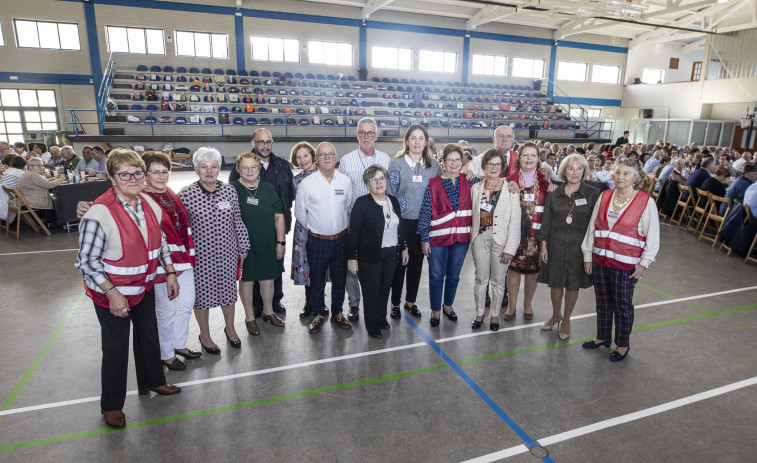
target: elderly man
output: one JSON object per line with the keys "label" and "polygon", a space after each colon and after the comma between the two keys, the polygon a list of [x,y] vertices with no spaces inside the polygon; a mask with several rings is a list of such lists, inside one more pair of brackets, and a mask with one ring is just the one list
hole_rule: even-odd
{"label": "elderly man", "polygon": [[[391,159],[388,154],[375,149],[375,144],[377,140],[377,125],[375,119],[366,117],[359,120],[357,127],[357,139],[359,144],[358,148],[342,157],[340,162],[339,171],[349,177],[352,183],[352,198],[350,206],[350,211],[357,198],[369,193],[363,179],[363,172],[372,165],[377,164],[388,170]],[[359,309],[361,298],[361,291],[357,274],[347,273],[346,287],[348,296],[349,312],[348,319],[353,322],[359,321]]]}
{"label": "elderly man", "polygon": [[[732,203],[743,202],[746,191],[757,179],[757,166],[750,164],[746,164],[743,169],[743,174],[732,183],[727,189],[725,197],[731,199]],[[723,216],[727,207],[726,203],[721,203],[719,210],[719,214]]]}
{"label": "elderly man", "polygon": [[89,174],[89,171],[98,167],[99,163],[98,161],[94,159],[93,155],[92,146],[87,145],[82,148],[82,161],[76,166],[75,171],[83,171]]}
{"label": "elderly man", "polygon": [[10,146],[8,142],[4,141],[0,141],[0,157],[1,157],[6,154],[12,153],[16,154],[10,149]]}
{"label": "elderly man", "polygon": [[[514,132],[512,128],[503,124],[495,130],[493,138],[493,143],[495,147],[504,153],[508,164],[508,171],[505,175],[509,175],[517,170],[517,163],[518,153],[512,150],[515,140]],[[467,174],[471,173],[477,177],[481,177],[485,174],[481,164],[483,156],[476,156],[469,164],[463,173]]]}
{"label": "elderly man", "polygon": [[652,173],[656,167],[660,165],[660,160],[664,154],[663,150],[656,150],[651,158],[647,161],[643,167],[644,173],[648,174]]}
{"label": "elderly man", "polygon": [[733,167],[737,172],[741,172],[743,169],[744,165],[749,163],[752,159],[752,155],[749,151],[745,151],[740,159],[738,159],[732,163]]}
{"label": "elderly man", "polygon": [[61,156],[63,157],[64,161],[62,165],[65,172],[73,172],[76,168],[81,160],[81,159],[74,151],[73,147],[69,146],[65,146],[61,148]]}
{"label": "elderly man", "polygon": [[49,152],[51,157],[49,162],[45,163],[44,167],[49,169],[53,169],[57,166],[62,166],[65,161],[61,154],[61,148],[54,145],[49,148]]}
{"label": "elderly man", "polygon": [[94,146],[92,150],[93,155],[98,164],[96,167],[87,172],[89,174],[103,175],[107,175],[107,170],[106,165],[107,157],[104,150],[101,146]]}
{"label": "elderly man", "polygon": [[315,151],[319,170],[301,181],[297,191],[295,206],[295,219],[308,230],[308,238],[306,248],[310,270],[311,306],[314,317],[309,326],[309,333],[314,334],[321,332],[326,311],[324,294],[327,269],[331,279],[331,322],[343,329],[351,329],[352,325],[342,312],[344,298],[347,268],[346,249],[350,207],[352,203],[352,182],[350,178],[336,170],[337,153],[332,143],[322,142]]}
{"label": "elderly man", "polygon": [[[252,142],[253,150],[260,158],[261,164],[260,179],[273,185],[277,194],[281,200],[284,213],[286,233],[290,232],[292,220],[292,214],[291,210],[294,197],[293,175],[289,162],[273,154],[273,139],[271,133],[267,129],[261,128],[254,132]],[[285,313],[286,309],[282,303],[283,296],[282,279],[280,275],[274,282],[273,309],[276,313]],[[253,309],[255,318],[259,318],[263,311],[263,302],[260,292],[259,282],[255,282],[253,286]],[[229,177],[229,183],[240,177],[234,164]]]}
{"label": "elderly man", "polygon": [[702,186],[705,181],[712,176],[717,166],[713,157],[709,156],[704,158],[701,163],[701,167],[692,173],[688,178],[686,182],[686,186],[691,187],[693,196],[695,201],[698,201],[698,195],[696,190]]}
{"label": "elderly man", "polygon": [[[558,174],[559,167],[557,163],[557,157],[555,153],[548,152],[546,156],[545,163],[549,166],[550,172],[550,179],[553,181],[561,181]],[[574,152],[570,154],[575,154]]]}

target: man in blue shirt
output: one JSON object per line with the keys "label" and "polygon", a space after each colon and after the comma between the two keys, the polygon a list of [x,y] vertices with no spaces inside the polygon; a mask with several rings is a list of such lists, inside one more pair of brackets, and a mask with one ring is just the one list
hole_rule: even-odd
{"label": "man in blue shirt", "polygon": [[[746,164],[743,168],[743,175],[736,179],[726,192],[726,198],[730,198],[733,203],[744,201],[746,191],[757,179],[757,166],[750,164]],[[724,214],[727,208],[726,204],[724,203],[720,205],[719,212],[720,216]]]}
{"label": "man in blue shirt", "polygon": [[706,157],[701,163],[701,167],[692,173],[686,181],[686,186],[691,187],[694,198],[697,201],[697,196],[696,189],[701,187],[706,180],[711,177],[716,167],[716,165],[713,157]]}

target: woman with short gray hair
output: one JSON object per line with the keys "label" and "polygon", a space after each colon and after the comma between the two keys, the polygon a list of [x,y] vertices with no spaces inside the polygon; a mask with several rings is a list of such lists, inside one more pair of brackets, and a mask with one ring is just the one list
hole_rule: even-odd
{"label": "woman with short gray hair", "polygon": [[181,190],[179,198],[187,210],[196,251],[196,265],[194,271],[196,294],[194,312],[200,328],[200,343],[207,353],[220,355],[221,349],[212,341],[209,330],[209,309],[221,305],[225,321],[224,332],[231,346],[235,348],[241,348],[241,342],[234,328],[234,314],[238,293],[236,278],[238,270],[243,264],[250,247],[248,232],[242,219],[236,188],[218,180],[222,159],[220,153],[215,148],[201,147],[193,154],[193,164],[199,180]]}
{"label": "woman with short gray hair", "polygon": [[31,157],[27,163],[27,170],[21,176],[18,181],[18,188],[21,193],[26,199],[32,209],[40,209],[49,210],[53,209],[52,199],[49,192],[61,184],[64,178],[53,179],[45,173],[43,160],[38,157]]}

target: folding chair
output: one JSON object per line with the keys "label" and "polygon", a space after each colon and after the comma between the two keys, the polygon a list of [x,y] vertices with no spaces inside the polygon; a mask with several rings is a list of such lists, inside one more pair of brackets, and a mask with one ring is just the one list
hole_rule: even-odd
{"label": "folding chair", "polygon": [[7,236],[10,234],[15,234],[17,242],[20,238],[20,223],[23,220],[37,232],[41,228],[49,237],[51,233],[33,209],[29,205],[25,198],[17,188],[9,188],[3,185],[3,190],[8,197],[8,218],[12,212],[17,215],[16,220],[16,232],[10,231],[10,220],[6,220],[4,227]]}
{"label": "folding chair", "polygon": [[[757,249],[757,233],[753,240],[749,249],[746,254],[745,263],[753,262],[757,262],[757,257],[751,257],[752,253]],[[749,206],[746,204],[744,205],[748,220],[752,220],[755,219],[750,210]]]}
{"label": "folding chair", "polygon": [[[712,241],[712,246],[714,247],[717,241],[718,234],[725,220],[732,208],[732,199],[710,194],[710,204],[708,212],[705,218],[701,232],[698,240],[700,241],[704,238],[705,240]],[[724,216],[719,216],[719,207],[721,203],[727,203],[727,209]],[[711,223],[714,227],[713,231],[713,236],[711,237],[706,234]]]}
{"label": "folding chair", "polygon": [[[699,233],[699,229],[703,224],[709,209],[711,198],[711,193],[697,188],[697,199],[687,224],[686,231],[691,231],[695,236]],[[692,223],[695,222],[696,226],[692,228]]]}
{"label": "folding chair", "polygon": [[[678,184],[680,192],[678,200],[671,216],[670,225],[675,224],[679,228],[686,218],[687,219],[690,213],[694,208],[692,191],[691,187]],[[675,219],[676,213],[680,205],[681,211],[677,221]],[[684,200],[684,192],[688,193]]]}

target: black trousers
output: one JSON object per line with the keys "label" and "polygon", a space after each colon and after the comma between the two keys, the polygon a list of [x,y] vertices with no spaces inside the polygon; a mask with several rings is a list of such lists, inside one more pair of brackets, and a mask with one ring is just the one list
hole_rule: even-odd
{"label": "black trousers", "polygon": [[359,267],[358,277],[360,282],[363,303],[365,327],[369,334],[376,334],[381,332],[381,323],[386,321],[387,305],[395,271],[397,259],[395,247],[382,248],[379,262],[373,263],[358,261]]}
{"label": "black trousers", "polygon": [[[273,307],[280,303],[283,298],[282,281],[282,277],[280,276],[274,280],[274,291],[272,301]],[[264,305],[260,291],[260,285],[258,281],[255,281],[253,287],[253,307],[262,310]]]}
{"label": "black trousers", "polygon": [[404,239],[408,244],[409,260],[407,266],[402,266],[401,261],[397,261],[392,285],[391,298],[392,305],[399,306],[401,302],[402,296],[403,284],[406,279],[406,291],[405,300],[414,302],[416,301],[420,282],[424,257],[421,247],[421,237],[416,233],[418,221],[409,219],[400,219],[403,230]]}
{"label": "black trousers", "polygon": [[142,300],[130,309],[130,315],[124,318],[116,317],[110,313],[109,308],[94,304],[97,317],[101,326],[102,357],[101,376],[102,389],[101,398],[101,410],[107,411],[123,410],[127,389],[127,377],[128,369],[130,324],[134,324],[133,349],[138,388],[156,387],[167,384],[160,358],[160,352],[155,305],[154,291],[145,292]]}

